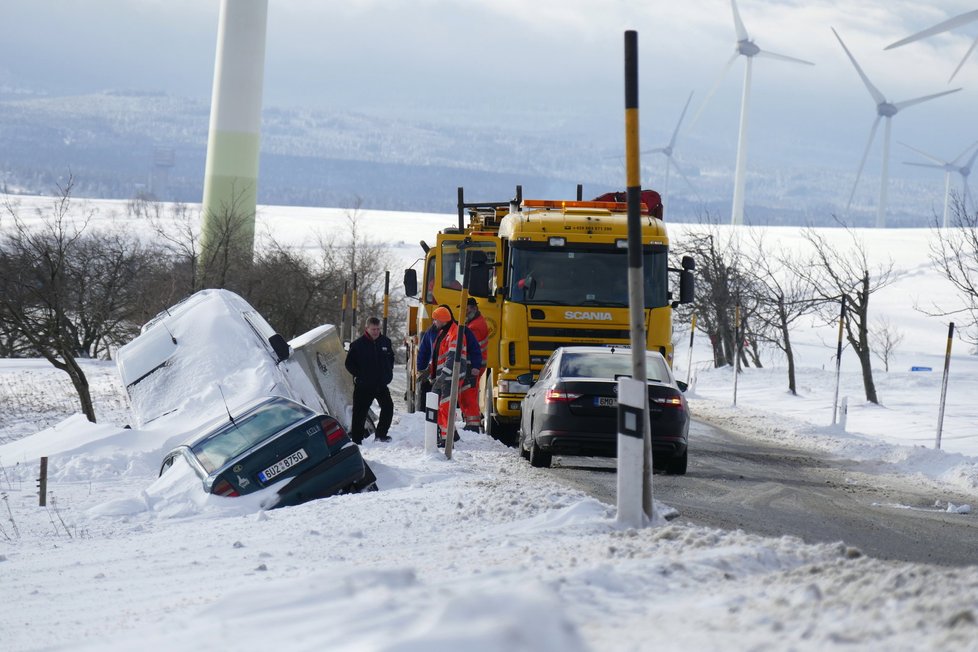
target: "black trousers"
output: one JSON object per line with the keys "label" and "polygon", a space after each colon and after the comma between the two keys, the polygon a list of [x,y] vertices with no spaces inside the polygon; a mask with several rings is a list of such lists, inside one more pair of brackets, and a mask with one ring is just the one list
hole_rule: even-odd
{"label": "black trousers", "polygon": [[364,429],[367,413],[374,400],[378,402],[380,409],[379,421],[376,425],[376,435],[386,436],[390,427],[393,415],[393,402],[387,386],[377,387],[365,387],[355,384],[353,396],[353,405],[350,437],[356,443],[361,444],[364,436]]}

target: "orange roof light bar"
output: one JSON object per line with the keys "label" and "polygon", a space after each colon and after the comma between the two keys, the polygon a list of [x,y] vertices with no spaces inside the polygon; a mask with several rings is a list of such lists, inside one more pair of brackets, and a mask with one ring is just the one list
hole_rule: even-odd
{"label": "orange roof light bar", "polygon": [[[627,203],[623,202],[599,201],[577,201],[555,200],[523,199],[523,206],[527,208],[572,209],[601,209],[613,212],[627,212]],[[641,207],[641,212],[647,212],[647,209],[643,203]]]}

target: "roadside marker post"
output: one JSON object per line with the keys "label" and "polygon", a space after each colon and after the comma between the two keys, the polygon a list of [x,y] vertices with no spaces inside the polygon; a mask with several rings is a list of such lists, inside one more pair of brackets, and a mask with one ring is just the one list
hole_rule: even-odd
{"label": "roadside marker post", "polygon": [[954,330],[954,323],[950,322],[947,339],[945,360],[940,401],[939,406],[939,413],[935,445],[936,450],[941,448],[941,442],[947,390],[949,373],[949,367]]}
{"label": "roadside marker post", "polygon": [[437,421],[439,402],[439,395],[434,392],[427,392],[425,396],[425,421],[424,450],[426,454],[436,453],[437,449]]}
{"label": "roadside marker post", "polygon": [[837,344],[836,363],[836,377],[833,406],[832,411],[832,426],[837,424],[838,405],[841,375],[841,356],[843,348],[843,340],[845,317],[845,297],[843,296],[840,301],[841,306],[839,324]]}
{"label": "roadside marker post", "polygon": [[740,370],[740,362],[742,338],[743,336],[740,326],[741,305],[738,300],[735,309],[735,315],[734,338],[735,336],[734,353],[735,358],[734,365],[733,392],[733,407],[737,406],[738,381]]}
{"label": "roadside marker post", "polygon": [[696,324],[696,316],[694,312],[691,319],[690,332],[689,347],[686,380],[687,385],[689,385],[691,377],[691,372],[693,351],[694,339]]}
{"label": "roadside marker post", "polygon": [[389,303],[390,275],[390,271],[385,271],[385,282],[383,302],[382,332],[384,336],[387,336],[389,311]]}
{"label": "roadside marker post", "polygon": [[644,441],[647,422],[647,384],[629,377],[621,377],[618,381],[618,397],[617,520],[619,525],[632,528],[639,528],[645,525],[643,503],[644,459]]}
{"label": "roadside marker post", "polygon": [[[647,377],[646,356],[647,341],[643,262],[640,156],[639,136],[638,33],[632,29],[624,33],[626,182],[627,216],[627,249],[628,263],[627,272],[631,353],[632,361],[632,378],[641,384],[643,399],[640,404],[645,425],[642,430],[641,473],[641,507],[647,522],[651,522],[654,514],[654,502],[652,480],[652,466],[651,431],[649,427],[647,391],[645,385]],[[619,459],[624,452],[619,449]]]}

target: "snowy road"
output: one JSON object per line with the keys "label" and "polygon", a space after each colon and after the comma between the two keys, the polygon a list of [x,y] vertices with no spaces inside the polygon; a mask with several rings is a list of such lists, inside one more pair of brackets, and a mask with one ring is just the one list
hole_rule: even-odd
{"label": "snowy road", "polygon": [[[725,431],[704,422],[694,421],[691,426],[690,468],[687,476],[654,476],[655,498],[679,510],[679,522],[770,536],[794,535],[810,543],[843,541],[876,558],[957,566],[975,564],[974,541],[978,540],[978,518],[946,512],[947,503],[961,504],[973,501],[973,497],[950,494],[919,478],[862,473],[857,462],[830,458],[814,452],[769,445]],[[615,504],[615,461],[590,458],[558,458],[552,473],[572,487],[583,489],[604,502]]]}

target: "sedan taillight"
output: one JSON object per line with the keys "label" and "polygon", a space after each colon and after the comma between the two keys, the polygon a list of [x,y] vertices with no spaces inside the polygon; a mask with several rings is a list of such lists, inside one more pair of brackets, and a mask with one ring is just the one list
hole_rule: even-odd
{"label": "sedan taillight", "polygon": [[583,395],[581,394],[568,392],[556,389],[551,389],[546,391],[545,400],[546,403],[556,403],[565,402],[569,403]]}
{"label": "sedan taillight", "polygon": [[346,432],[335,419],[327,418],[321,424],[328,446],[332,446],[341,442],[346,436]]}
{"label": "sedan taillight", "polygon": [[219,479],[213,486],[211,492],[214,494],[227,497],[236,497],[240,495],[231,483],[224,479]]}
{"label": "sedan taillight", "polygon": [[662,406],[681,410],[683,407],[682,399],[678,396],[671,396],[667,397],[650,397],[651,402]]}

